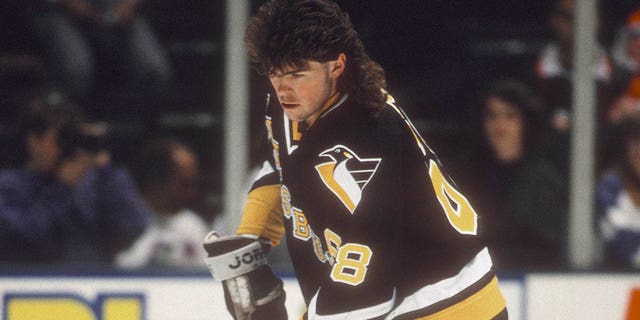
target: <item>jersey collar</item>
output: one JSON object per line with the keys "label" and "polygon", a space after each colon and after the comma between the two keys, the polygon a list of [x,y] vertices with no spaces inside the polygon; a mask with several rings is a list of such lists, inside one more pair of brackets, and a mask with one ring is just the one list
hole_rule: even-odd
{"label": "jersey collar", "polygon": [[306,120],[306,128],[310,127],[319,119],[323,117],[327,114],[341,105],[347,98],[349,94],[342,94],[338,92],[331,97],[330,97],[321,109],[321,110],[318,114],[313,116]]}

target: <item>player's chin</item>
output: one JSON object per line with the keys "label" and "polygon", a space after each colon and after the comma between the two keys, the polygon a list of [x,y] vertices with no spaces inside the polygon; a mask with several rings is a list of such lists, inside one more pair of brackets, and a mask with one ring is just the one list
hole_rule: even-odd
{"label": "player's chin", "polygon": [[307,119],[306,118],[302,113],[301,115],[301,113],[291,109],[284,109],[285,113],[290,120],[292,121],[301,122]]}

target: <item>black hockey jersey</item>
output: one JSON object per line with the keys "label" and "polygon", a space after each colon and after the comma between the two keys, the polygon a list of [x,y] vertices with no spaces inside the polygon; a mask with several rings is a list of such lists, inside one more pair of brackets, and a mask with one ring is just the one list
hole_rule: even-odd
{"label": "black hockey jersey", "polygon": [[448,177],[439,161],[401,109],[390,98],[383,110],[375,115],[357,104],[347,95],[342,95],[335,103],[324,110],[312,126],[305,130],[299,124],[288,119],[276,102],[267,107],[266,125],[273,150],[273,172],[265,172],[254,185],[255,189],[266,186],[279,186],[282,219],[273,218],[268,221],[284,223],[288,248],[308,310],[308,319],[323,319],[327,316],[339,316],[343,319],[491,319],[505,308],[505,302],[498,287],[488,250],[476,235],[478,216],[465,197]]}

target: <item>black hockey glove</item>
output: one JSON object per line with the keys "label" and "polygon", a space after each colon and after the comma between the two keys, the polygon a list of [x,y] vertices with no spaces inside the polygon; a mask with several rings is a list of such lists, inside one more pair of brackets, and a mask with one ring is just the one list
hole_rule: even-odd
{"label": "black hockey glove", "polygon": [[219,237],[216,232],[210,232],[204,240],[204,247],[208,254],[206,262],[214,278],[223,283],[225,302],[228,310],[235,320],[287,320],[287,315],[285,304],[285,294],[282,281],[276,277],[267,263],[266,254],[271,246],[249,236],[236,235]]}

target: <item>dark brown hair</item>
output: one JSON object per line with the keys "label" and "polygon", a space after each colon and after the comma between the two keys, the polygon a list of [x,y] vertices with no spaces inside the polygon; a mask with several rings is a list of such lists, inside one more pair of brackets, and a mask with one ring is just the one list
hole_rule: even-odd
{"label": "dark brown hair", "polygon": [[345,53],[347,57],[346,70],[338,81],[338,90],[353,95],[358,102],[369,109],[378,110],[384,105],[386,94],[382,91],[386,86],[384,71],[381,66],[369,58],[365,51],[363,44],[353,26],[348,15],[340,9],[336,3],[326,0],[270,0],[259,8],[257,14],[251,18],[245,34],[245,42],[253,67],[262,75],[273,73],[288,66],[304,67],[307,60],[323,62],[337,59],[339,53]]}
{"label": "dark brown hair", "polygon": [[490,85],[485,95],[483,102],[483,111],[486,112],[487,108],[487,100],[492,97],[497,98],[507,103],[518,111],[522,115],[524,127],[524,146],[525,152],[530,153],[534,150],[539,147],[539,131],[543,124],[542,114],[540,112],[540,101],[538,97],[532,89],[528,85],[521,81],[513,78],[503,78],[497,80]]}

